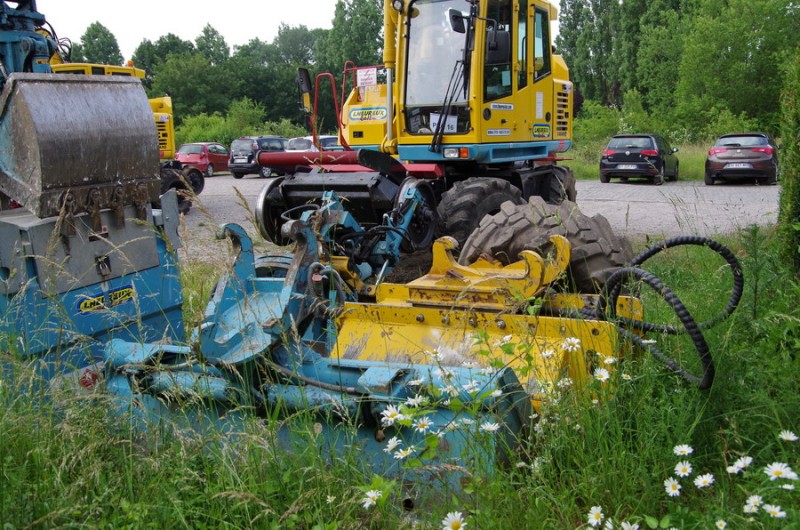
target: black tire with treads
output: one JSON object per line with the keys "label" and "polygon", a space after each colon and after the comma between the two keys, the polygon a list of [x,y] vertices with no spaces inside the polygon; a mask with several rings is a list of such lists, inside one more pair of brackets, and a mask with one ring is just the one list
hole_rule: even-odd
{"label": "black tire with treads", "polygon": [[520,190],[508,181],[503,179],[487,177],[473,177],[463,181],[455,182],[451,188],[443,194],[437,209],[443,233],[455,238],[461,246],[478,226],[480,222],[485,216],[499,212],[502,204],[509,201],[515,204],[525,204]]}
{"label": "black tire with treads", "polygon": [[510,263],[517,260],[520,252],[524,250],[540,250],[547,247],[550,235],[561,235],[566,237],[573,246],[568,272],[570,287],[584,293],[596,293],[603,286],[610,275],[620,267],[624,266],[633,256],[631,244],[626,238],[615,235],[607,219],[599,215],[589,217],[582,213],[573,201],[564,201],[558,205],[547,204],[541,197],[531,197],[527,204],[519,205],[510,202],[504,203],[498,213],[484,218],[477,229],[472,233],[463,246],[459,261],[463,264],[470,264],[483,253],[492,256],[504,263]]}

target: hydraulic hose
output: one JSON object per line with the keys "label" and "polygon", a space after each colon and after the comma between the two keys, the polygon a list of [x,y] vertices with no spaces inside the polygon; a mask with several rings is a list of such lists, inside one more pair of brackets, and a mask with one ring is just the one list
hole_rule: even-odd
{"label": "hydraulic hose", "polygon": [[[744,289],[744,279],[741,266],[734,253],[718,242],[702,236],[678,236],[652,245],[633,259],[628,266],[619,269],[610,276],[600,294],[598,302],[594,309],[580,312],[585,317],[601,320],[615,320],[621,335],[650,353],[680,377],[702,389],[708,389],[713,382],[715,371],[713,360],[702,330],[711,328],[729,317],[739,305]],[[711,249],[722,257],[730,267],[733,280],[731,295],[723,310],[708,320],[698,324],[680,299],[659,278],[639,267],[649,259],[667,249],[683,245],[700,246]],[[616,316],[617,301],[622,292],[624,285],[630,281],[637,281],[646,285],[661,296],[675,312],[681,323],[681,327],[668,326]],[[699,357],[703,372],[701,375],[693,374],[656,347],[630,331],[631,329],[668,335],[687,333],[692,341]]]}

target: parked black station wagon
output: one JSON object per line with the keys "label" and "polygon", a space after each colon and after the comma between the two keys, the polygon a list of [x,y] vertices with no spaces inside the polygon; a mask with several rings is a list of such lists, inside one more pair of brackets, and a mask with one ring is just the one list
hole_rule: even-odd
{"label": "parked black station wagon", "polygon": [[679,172],[679,161],[675,154],[679,149],[671,147],[662,136],[651,134],[631,134],[613,136],[603,153],[600,160],[600,181],[604,183],[610,182],[611,178],[619,178],[623,180],[630,178],[645,178],[657,185],[661,185],[666,180],[678,180]]}

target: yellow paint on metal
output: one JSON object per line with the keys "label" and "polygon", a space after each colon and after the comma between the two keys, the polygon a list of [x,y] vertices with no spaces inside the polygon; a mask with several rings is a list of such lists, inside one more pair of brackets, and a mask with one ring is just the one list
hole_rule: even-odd
{"label": "yellow paint on metal", "polygon": [[[577,310],[597,304],[597,296],[545,292],[545,288],[559,277],[569,263],[570,243],[560,235],[550,238],[555,250],[551,259],[546,260],[534,252],[523,253],[522,260],[508,266],[482,259],[469,266],[460,265],[453,259],[452,252],[457,246],[451,238],[441,238],[435,242],[433,263],[428,274],[405,285],[385,284],[378,286],[375,304],[347,303],[337,320],[337,342],[331,353],[332,357],[420,364],[439,364],[444,370],[448,366],[470,366],[493,369],[501,365],[513,368],[531,396],[537,410],[543,401],[566,385],[585,386],[597,369],[602,368],[613,374],[620,349],[618,330],[613,323],[588,319],[544,316],[525,314],[533,300],[542,309]],[[642,319],[641,301],[622,296],[616,308],[621,316]]]}

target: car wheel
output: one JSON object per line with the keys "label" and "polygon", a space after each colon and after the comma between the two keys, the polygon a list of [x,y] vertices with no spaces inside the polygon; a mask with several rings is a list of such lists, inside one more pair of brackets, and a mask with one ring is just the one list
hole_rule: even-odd
{"label": "car wheel", "polygon": [[600,182],[603,183],[609,183],[610,181],[610,177],[606,174],[601,173],[600,176]]}
{"label": "car wheel", "polygon": [[214,168],[212,164],[208,164],[206,171],[206,176],[208,177],[212,177],[214,173]]}
{"label": "car wheel", "polygon": [[705,185],[706,185],[710,186],[714,184],[714,180],[713,178],[710,174],[706,173],[704,179]]}
{"label": "car wheel", "polygon": [[765,184],[770,185],[776,185],[778,181],[778,179],[777,174],[771,174],[773,175],[767,177],[765,180]]}
{"label": "car wheel", "polygon": [[671,179],[669,180],[674,181],[678,181],[679,177],[679,163],[676,162],[674,173]]}
{"label": "car wheel", "polygon": [[261,177],[268,178],[272,176],[273,174],[272,168],[262,166],[260,169],[259,173]]}
{"label": "car wheel", "polygon": [[243,178],[244,174],[245,173],[235,172],[231,172],[234,179],[239,179]]}

